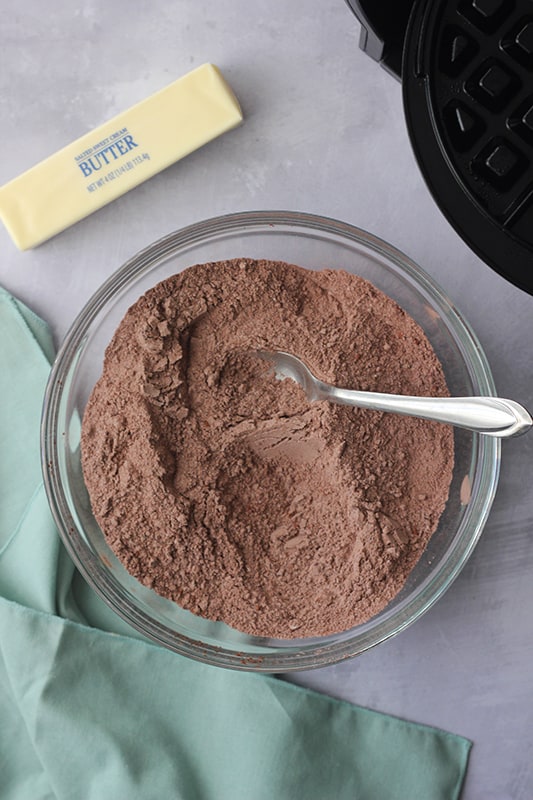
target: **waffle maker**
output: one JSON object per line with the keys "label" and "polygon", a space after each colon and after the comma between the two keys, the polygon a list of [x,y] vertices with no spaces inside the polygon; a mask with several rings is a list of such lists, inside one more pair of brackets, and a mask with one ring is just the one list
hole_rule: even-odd
{"label": "waffle maker", "polygon": [[493,269],[520,288],[533,295],[533,0],[345,0],[362,24],[360,47],[402,82],[404,109],[411,143],[423,176],[440,209],[468,245]]}

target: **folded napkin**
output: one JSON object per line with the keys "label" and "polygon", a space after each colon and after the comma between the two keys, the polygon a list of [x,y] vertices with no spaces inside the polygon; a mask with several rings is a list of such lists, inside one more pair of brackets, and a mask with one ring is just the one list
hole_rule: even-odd
{"label": "folded napkin", "polygon": [[39,423],[43,392],[54,350],[46,324],[0,288],[0,682],[0,799],[5,800],[282,800],[449,800],[459,797],[471,743],[460,737],[340,702],[271,677],[236,672],[199,664],[147,642],[103,604],[75,569],[58,536],[44,495],[39,460]]}

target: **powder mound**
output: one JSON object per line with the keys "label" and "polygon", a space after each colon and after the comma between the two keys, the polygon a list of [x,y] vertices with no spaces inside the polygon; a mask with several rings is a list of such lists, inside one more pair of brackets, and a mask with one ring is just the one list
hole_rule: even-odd
{"label": "powder mound", "polygon": [[302,357],[320,379],[348,388],[430,396],[448,395],[442,368],[422,330],[400,307],[363,278],[338,270],[310,271],[294,265],[245,258],[197,265],[156,285],[130,308],[107,348],[103,372],[86,407],[82,430],[82,466],[94,514],[111,548],[131,574],[161,595],[208,619],[219,620],[252,635],[285,638],[325,635],[347,629],[373,617],[398,593],[436,528],[447,499],[453,466],[453,432],[446,425],[322,402],[309,404],[301,388],[290,380],[279,381],[254,351],[281,349]]}

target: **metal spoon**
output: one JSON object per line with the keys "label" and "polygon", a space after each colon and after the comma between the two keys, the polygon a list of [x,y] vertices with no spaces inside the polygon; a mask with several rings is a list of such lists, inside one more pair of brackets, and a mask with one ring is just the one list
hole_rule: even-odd
{"label": "metal spoon", "polygon": [[491,436],[503,438],[517,436],[524,433],[531,428],[533,421],[527,410],[515,401],[493,397],[469,397],[435,398],[408,396],[362,391],[343,389],[326,383],[315,377],[302,360],[287,352],[262,350],[257,353],[262,359],[272,363],[277,377],[281,379],[290,378],[302,386],[309,401],[327,400],[332,402],[383,411],[447,423]]}

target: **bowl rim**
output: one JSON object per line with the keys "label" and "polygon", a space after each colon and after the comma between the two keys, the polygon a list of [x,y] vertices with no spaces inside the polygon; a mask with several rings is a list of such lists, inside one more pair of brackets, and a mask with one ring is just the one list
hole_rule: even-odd
{"label": "bowl rim", "polygon": [[277,651],[253,656],[238,650],[192,639],[165,626],[128,602],[118,596],[114,583],[102,571],[102,564],[83,539],[70,512],[60,478],[59,455],[58,415],[65,388],[64,378],[93,320],[118,291],[181,248],[207,242],[212,238],[244,232],[295,231],[325,234],[360,245],[390,262],[410,279],[445,315],[447,327],[453,329],[455,341],[461,343],[461,354],[468,372],[482,394],[495,396],[496,390],[488,361],[476,334],[436,281],[408,256],[379,237],[353,225],[328,217],[305,212],[273,210],[236,212],[217,216],[188,225],[162,237],[136,253],[105,280],[80,311],[67,332],[54,361],[45,392],[41,422],[41,462],[46,495],[63,543],[78,569],[94,591],[125,621],[149,639],[174,651],[205,663],[242,670],[265,672],[286,672],[326,666],[357,655],[392,637],[420,618],[447,590],[470,556],[481,534],[494,499],[499,475],[501,444],[497,438],[477,436],[479,473],[478,490],[467,509],[462,537],[456,541],[444,562],[409,602],[368,631],[333,642],[321,643],[318,638],[302,650],[281,648]]}

